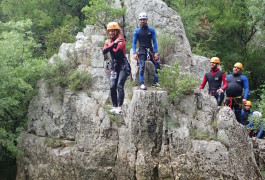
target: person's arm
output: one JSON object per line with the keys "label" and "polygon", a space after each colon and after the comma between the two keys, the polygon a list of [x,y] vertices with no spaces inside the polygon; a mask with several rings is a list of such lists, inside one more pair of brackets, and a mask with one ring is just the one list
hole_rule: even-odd
{"label": "person's arm", "polygon": [[121,51],[124,53],[125,56],[125,39],[120,36],[114,41],[114,46],[112,50],[113,50],[114,54],[115,53],[120,50]]}
{"label": "person's arm", "polygon": [[207,80],[205,74],[202,82],[200,86],[199,85],[199,89],[203,89],[205,87]]}
{"label": "person's arm", "polygon": [[223,84],[222,89],[224,92],[227,87],[227,85],[226,74],[224,72],[222,75],[222,80]]}
{"label": "person's arm", "polygon": [[247,126],[247,128],[249,128],[253,126],[253,123],[251,121]]}
{"label": "person's arm", "polygon": [[154,29],[152,28],[150,28],[150,30],[152,34],[152,39],[153,41],[154,51],[157,55],[158,53],[158,49],[156,37],[156,33]]}
{"label": "person's arm", "polygon": [[136,54],[136,48],[137,40],[139,29],[140,28],[136,29],[133,35],[133,39],[132,44],[133,54]]}
{"label": "person's arm", "polygon": [[248,80],[245,76],[241,75],[241,78],[243,82],[244,92],[244,94],[243,99],[247,100],[248,99],[249,89],[249,84]]}
{"label": "person's arm", "polygon": [[105,45],[104,43],[103,54],[107,54],[112,48],[114,46],[114,42],[110,42],[110,40],[106,40]]}

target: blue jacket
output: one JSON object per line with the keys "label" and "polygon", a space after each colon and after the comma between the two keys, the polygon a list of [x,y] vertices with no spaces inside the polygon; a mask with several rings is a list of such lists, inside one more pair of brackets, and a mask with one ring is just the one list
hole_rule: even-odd
{"label": "blue jacket", "polygon": [[226,93],[227,97],[233,97],[242,96],[243,88],[244,90],[243,100],[248,98],[249,90],[249,84],[248,80],[244,75],[238,74],[230,74],[226,76],[227,82],[228,87],[227,85]]}
{"label": "blue jacket", "polygon": [[[257,135],[257,138],[261,138],[264,131],[264,124],[262,120],[260,123],[260,129]],[[251,121],[247,126],[247,128],[249,128],[253,126],[254,125]]]}
{"label": "blue jacket", "polygon": [[136,48],[137,40],[139,41],[139,51],[145,51],[146,48],[152,48],[152,42],[153,40],[154,52],[157,53],[158,53],[157,42],[156,38],[156,34],[155,30],[147,25],[136,29],[133,35],[133,43],[132,41],[133,54],[137,53],[136,52]]}

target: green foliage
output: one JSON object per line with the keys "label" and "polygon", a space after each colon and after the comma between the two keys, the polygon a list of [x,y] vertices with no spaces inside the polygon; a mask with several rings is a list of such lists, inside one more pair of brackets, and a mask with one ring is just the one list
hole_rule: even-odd
{"label": "green foliage", "polygon": [[92,80],[91,75],[84,71],[79,72],[81,71],[73,71],[69,74],[68,78],[69,82],[69,88],[74,91],[80,90],[84,88],[86,89],[90,88],[92,84]]}
{"label": "green foliage", "polygon": [[248,121],[253,123],[253,126],[252,126],[247,129],[251,129],[254,133],[258,133],[261,128],[261,124],[262,120],[264,124],[265,120],[264,118],[262,119],[263,118],[258,118],[258,117],[251,115],[253,116],[249,116]]}
{"label": "green foliage", "polygon": [[115,8],[113,5],[115,1],[113,0],[91,0],[90,2],[90,6],[85,6],[82,10],[82,11],[85,15],[88,18],[86,22],[89,24],[95,24],[106,29],[107,25],[107,23],[114,21],[120,21],[125,14],[126,10],[126,8],[125,7],[119,8]]}
{"label": "green foliage", "polygon": [[16,135],[11,132],[9,132],[2,128],[0,128],[0,152],[1,152],[0,156],[0,160],[2,160],[10,158],[14,158],[18,156],[23,154],[22,151],[17,148],[15,144],[16,142]]}
{"label": "green foliage", "polygon": [[[55,51],[53,53],[52,48],[55,46],[60,46],[59,43],[63,42],[65,43],[72,42],[72,37],[80,30],[85,26],[84,21],[84,16],[81,11],[82,8],[89,3],[89,0],[81,0],[77,1],[73,0],[63,0],[65,1],[57,0],[25,0],[21,1],[13,0],[2,0],[0,3],[0,11],[5,21],[19,21],[29,19],[32,21],[33,25],[31,29],[37,42],[42,43],[42,49],[35,53],[39,54],[43,54],[47,47],[47,43],[49,44],[49,48],[47,54],[50,57]],[[56,37],[52,43],[51,36]],[[60,47],[56,47],[55,50],[56,50]]]}
{"label": "green foliage", "polygon": [[184,94],[185,95],[191,93],[192,89],[193,88],[198,85],[198,82],[192,74],[186,73],[180,73],[179,70],[179,63],[176,63],[174,66],[170,67],[165,67],[161,70],[159,70],[158,74],[160,81],[161,87],[165,89],[169,94],[169,98],[172,100],[179,96],[180,95]]}
{"label": "green foliage", "polygon": [[78,19],[71,19],[71,17],[70,16],[69,21],[72,21],[72,24],[68,24],[64,26],[60,26],[60,27],[54,29],[54,31],[47,35],[46,45],[47,47],[46,53],[47,57],[50,57],[59,51],[59,49],[62,43],[73,43],[75,40],[75,35],[78,29],[77,28]]}
{"label": "green foliage", "polygon": [[162,64],[164,64],[166,63],[165,60],[166,57],[171,54],[174,53],[175,45],[177,40],[176,36],[172,33],[168,33],[162,32],[157,36],[158,46],[159,47],[158,51],[160,60]]}
{"label": "green foliage", "polygon": [[46,82],[49,88],[53,88],[54,87],[59,86],[63,88],[69,88],[73,91],[77,91],[83,89],[88,89],[91,87],[92,83],[92,79],[91,75],[86,72],[82,71],[78,71],[75,69],[77,66],[76,62],[72,61],[62,61],[61,59],[57,58],[54,64],[49,64],[49,68],[47,68],[47,71],[45,75]]}
{"label": "green foliage", "polygon": [[[43,75],[43,71],[46,66],[46,60],[41,58],[34,57],[32,52],[40,47],[33,39],[30,29],[32,24],[30,20],[13,22],[4,23],[0,22],[0,57],[1,61],[0,72],[0,128],[4,129],[8,135],[9,141],[15,143],[14,139],[18,133],[17,129],[26,125],[28,105],[35,91],[34,90],[37,80]],[[16,151],[5,147],[8,153],[10,153],[10,157],[14,157],[16,155]],[[7,155],[0,153],[0,157]],[[0,146],[4,146],[2,142]]]}

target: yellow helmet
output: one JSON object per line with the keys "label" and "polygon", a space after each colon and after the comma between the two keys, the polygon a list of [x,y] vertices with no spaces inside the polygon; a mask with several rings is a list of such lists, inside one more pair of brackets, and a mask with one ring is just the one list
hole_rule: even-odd
{"label": "yellow helmet", "polygon": [[210,63],[213,63],[220,64],[220,59],[217,57],[213,57],[210,59]]}
{"label": "yellow helmet", "polygon": [[107,26],[107,31],[112,30],[117,30],[121,31],[121,29],[118,23],[116,22],[109,22]]}
{"label": "yellow helmet", "polygon": [[252,104],[251,101],[247,101],[245,105],[246,106],[250,106],[251,108]]}
{"label": "yellow helmet", "polygon": [[234,67],[236,67],[242,70],[243,68],[243,67],[242,63],[238,62],[234,64]]}

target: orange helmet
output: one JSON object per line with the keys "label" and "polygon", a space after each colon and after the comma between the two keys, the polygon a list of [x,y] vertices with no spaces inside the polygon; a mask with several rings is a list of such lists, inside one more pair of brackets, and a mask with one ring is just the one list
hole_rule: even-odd
{"label": "orange helmet", "polygon": [[210,59],[210,63],[213,63],[220,64],[220,59],[217,57],[213,57]]}
{"label": "orange helmet", "polygon": [[234,64],[234,67],[236,67],[242,70],[243,68],[243,67],[242,63],[238,62]]}
{"label": "orange helmet", "polygon": [[251,108],[252,104],[251,101],[247,101],[245,105],[246,106],[250,106]]}
{"label": "orange helmet", "polygon": [[116,22],[109,22],[107,26],[107,31],[112,30],[116,30],[121,31],[121,29],[118,23]]}

